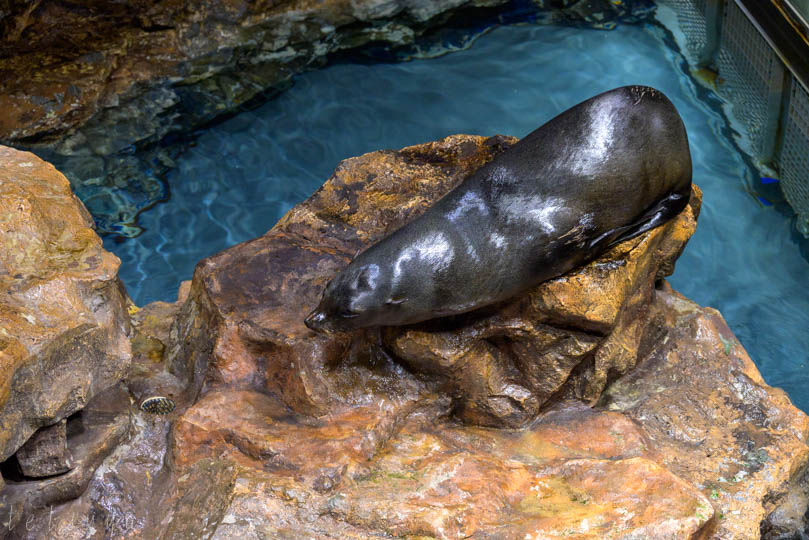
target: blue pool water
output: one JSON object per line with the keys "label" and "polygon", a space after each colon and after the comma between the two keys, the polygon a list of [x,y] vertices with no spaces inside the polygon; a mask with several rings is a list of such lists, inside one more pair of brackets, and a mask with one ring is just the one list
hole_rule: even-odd
{"label": "blue pool water", "polygon": [[679,262],[671,284],[698,303],[719,308],[762,371],[768,383],[785,388],[797,405],[809,411],[809,266],[791,232],[791,217],[778,206],[763,206],[743,188],[758,181],[749,159],[728,139],[729,127],[714,98],[685,74],[681,55],[664,43],[664,31],[654,26],[622,26],[611,32],[560,27],[523,25],[496,28],[479,38],[471,48],[438,58],[394,64],[338,64],[298,77],[293,88],[255,111],[243,113],[205,132],[178,161],[178,168],[170,175],[171,199],[140,216],[145,234],[119,244],[108,238],[105,244],[123,260],[121,275],[138,305],[155,300],[174,300],[180,280],[190,279],[197,260],[234,244],[261,235],[292,207],[316,190],[342,159],[378,149],[402,147],[456,133],[524,135],[567,108],[597,93],[626,84],[646,84],[663,90],[679,109],[688,130],[694,162],[694,180],[704,190],[704,202],[698,230]]}

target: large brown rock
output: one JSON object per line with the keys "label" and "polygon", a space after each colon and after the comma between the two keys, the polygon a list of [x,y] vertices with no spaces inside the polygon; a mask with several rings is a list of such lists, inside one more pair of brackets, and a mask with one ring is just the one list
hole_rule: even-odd
{"label": "large brown rock", "polygon": [[[693,538],[714,515],[707,497],[656,463],[643,431],[620,414],[594,412],[574,403],[549,414],[526,430],[514,432],[465,427],[439,418],[440,408],[428,406],[411,410],[403,419],[392,418],[373,405],[313,422],[291,414],[275,399],[252,391],[212,391],[177,421],[174,454],[184,471],[219,458],[235,469],[213,538],[253,537],[258,531],[271,538],[293,538],[295,534],[323,538],[424,537],[439,538],[547,538],[565,535],[583,538],[629,537],[642,538]],[[175,528],[181,524],[170,516],[163,524]],[[186,504],[177,499],[178,509]]]}
{"label": "large brown rock", "polygon": [[309,199],[294,208],[268,233],[198,263],[188,300],[178,317],[177,340],[168,352],[176,374],[195,380],[199,389],[206,377],[210,385],[235,385],[277,393],[292,410],[315,416],[334,410],[340,404],[354,404],[384,381],[379,394],[401,402],[413,400],[424,384],[411,377],[387,377],[389,370],[399,370],[375,330],[335,336],[316,335],[302,323],[307,312],[316,305],[324,285],[360,249],[398,228],[515,140],[511,138],[456,136],[396,152],[377,152],[341,162],[331,179]]}
{"label": "large brown rock", "polygon": [[[720,538],[756,538],[765,518],[806,487],[806,464],[809,460],[809,449],[806,444],[809,433],[809,418],[793,406],[784,391],[766,385],[757,369],[718,311],[700,307],[672,291],[659,291],[650,313],[652,330],[645,338],[652,349],[642,365],[614,383],[602,397],[599,408],[620,412],[640,423],[654,444],[661,464],[702,491],[712,502],[719,517],[714,535]],[[801,514],[807,511],[806,496],[802,493]]]}
{"label": "large brown rock", "polygon": [[9,458],[38,428],[54,424],[83,408],[94,395],[113,385],[124,377],[130,362],[129,325],[123,288],[117,276],[119,259],[102,248],[101,240],[92,229],[92,219],[72,192],[67,180],[49,164],[29,153],[0,147],[0,322],[0,461]]}
{"label": "large brown rock", "polygon": [[[597,538],[757,537],[760,524],[783,507],[807,467],[807,417],[795,409],[780,391],[767,387],[717,314],[678,297],[661,285],[695,228],[700,196],[696,187],[689,207],[672,222],[615,248],[597,260],[500,305],[448,321],[330,336],[315,335],[304,327],[301,319],[317,302],[322,286],[361,248],[389,234],[506,147],[514,139],[455,136],[434,143],[347,159],[317,193],[291,211],[267,234],[201,262],[175,329],[180,339],[170,355],[176,372],[192,375],[205,387],[204,397],[177,420],[173,450],[181,471],[222,460],[232,487],[219,495],[221,520],[213,537],[263,533],[278,536],[301,530],[315,536],[364,538],[387,534],[439,537],[545,537],[563,534]],[[718,490],[709,472],[723,469],[733,481],[733,496]],[[522,432],[490,431],[468,425],[516,426],[530,424]],[[686,366],[659,364],[676,353],[689,359]],[[532,486],[543,495],[530,503]],[[165,526],[180,526],[168,517]]]}
{"label": "large brown rock", "polygon": [[439,398],[393,412],[382,403],[367,404],[317,419],[291,413],[278,398],[254,391],[223,389],[211,391],[176,421],[173,455],[190,482],[183,494],[163,502],[175,506],[162,525],[189,533],[189,524],[179,518],[189,502],[203,493],[190,486],[217,462],[216,469],[229,471],[215,492],[217,524],[205,523],[213,538],[260,537],[294,538],[302,533],[319,538],[371,538],[383,536],[449,538],[757,538],[775,522],[783,527],[765,538],[797,538],[805,525],[800,520],[783,529],[785,511],[801,516],[808,510],[803,491],[809,453],[806,443],[809,418],[792,406],[782,391],[767,386],[716,310],[701,308],[665,287],[655,291],[649,306],[650,327],[636,368],[608,386],[597,406],[591,408],[574,399],[556,403],[524,430],[493,430],[462,425],[449,419],[447,404]]}
{"label": "large brown rock", "polygon": [[[319,191],[289,212],[268,234],[207,259],[198,266],[192,286],[191,299],[180,318],[180,329],[186,337],[176,354],[176,369],[201,379],[205,366],[210,385],[235,384],[277,393],[292,410],[315,416],[352,402],[366,371],[350,365],[356,361],[380,365],[392,359],[420,376],[420,382],[454,397],[455,412],[468,423],[514,428],[530,421],[551,397],[564,394],[595,403],[608,380],[634,367],[656,281],[672,271],[674,262],[696,226],[700,192],[696,188],[690,205],[678,218],[648,234],[623,243],[594,262],[497,306],[447,321],[430,321],[416,326],[365,331],[335,336],[316,335],[302,324],[303,317],[316,305],[323,287],[358,250],[372,244],[416,216],[477,168],[513,143],[515,139],[454,136],[438,142],[406,148],[398,152],[377,152],[344,161]],[[384,395],[411,396],[419,389],[409,386]]]}
{"label": "large brown rock", "polygon": [[[176,304],[153,303],[133,315],[135,361],[128,384],[134,397],[158,393],[177,399],[178,409],[164,417],[135,411],[131,439],[110,454],[79,499],[16,519],[12,538],[296,538],[353,539],[384,538],[721,538],[796,537],[806,524],[809,420],[779,390],[768,387],[716,311],[700,307],[674,293],[663,280],[694,229],[700,193],[695,189],[690,207],[671,223],[620,245],[594,262],[491,309],[446,321],[327,337],[311,333],[301,319],[317,302],[322,286],[363,246],[385,236],[513,142],[513,138],[456,136],[437,142],[345,160],[318,193],[294,209],[268,234],[200,262],[190,288]],[[515,394],[537,403],[537,409],[513,407]]]}

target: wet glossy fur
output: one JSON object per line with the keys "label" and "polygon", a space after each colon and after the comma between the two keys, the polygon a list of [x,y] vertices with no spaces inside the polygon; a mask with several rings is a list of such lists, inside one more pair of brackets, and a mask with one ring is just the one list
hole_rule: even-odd
{"label": "wet glossy fur", "polygon": [[546,123],[480,169],[431,207],[427,212],[359,255],[327,285],[318,308],[307,317],[306,324],[314,330],[342,331],[377,325],[401,325],[469,311],[510,297],[594,259],[615,244],[668,221],[686,206],[691,191],[691,162],[685,128],[672,103],[660,92],[651,88],[634,86],[615,89],[583,102]]}

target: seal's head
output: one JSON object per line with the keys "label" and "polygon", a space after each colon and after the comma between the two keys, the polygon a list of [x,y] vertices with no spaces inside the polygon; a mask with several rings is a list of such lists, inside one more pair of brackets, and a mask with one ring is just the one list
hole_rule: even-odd
{"label": "seal's head", "polygon": [[354,261],[327,284],[318,307],[304,320],[307,327],[318,332],[343,332],[371,326],[397,324],[397,309],[405,300],[390,297],[390,284],[378,264]]}

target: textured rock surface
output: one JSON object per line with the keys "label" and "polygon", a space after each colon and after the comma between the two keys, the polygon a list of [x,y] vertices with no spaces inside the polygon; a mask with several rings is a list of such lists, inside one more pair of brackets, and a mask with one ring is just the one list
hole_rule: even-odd
{"label": "textured rock surface", "polygon": [[125,306],[125,293],[117,277],[118,259],[103,249],[99,238],[92,229],[92,219],[71,191],[67,180],[49,164],[28,153],[0,147],[0,321],[0,461],[9,458],[38,428],[54,424],[84,407],[93,396],[122,379],[128,368],[131,355],[127,334],[129,321]]}
{"label": "textured rock surface", "polygon": [[67,445],[67,420],[63,419],[54,425],[41,428],[35,432],[15,454],[21,474],[26,477],[35,478],[52,476],[66,472],[72,468],[72,457]]}
{"label": "textured rock surface", "polygon": [[[633,367],[648,317],[648,307],[656,280],[668,274],[695,227],[699,204],[698,191],[688,209],[674,221],[643,236],[621,244],[594,263],[538,287],[511,301],[448,321],[429,321],[421,325],[332,336],[315,335],[301,321],[317,303],[323,286],[357,251],[375,242],[421,212],[478,167],[513,143],[514,139],[456,136],[434,143],[406,148],[398,152],[377,152],[344,161],[319,191],[292,210],[267,234],[201,262],[192,285],[191,300],[181,317],[181,333],[188,337],[177,357],[177,370],[194,371],[197,381],[205,365],[210,384],[238,384],[277,393],[291,409],[304,414],[320,414],[356,400],[354,379],[366,372],[348,364],[356,362],[383,366],[393,358],[420,375],[420,383],[454,397],[455,412],[468,423],[516,427],[529,422],[553,395],[574,396],[594,403],[609,379]],[[418,385],[400,388],[399,396],[409,401],[420,391]]]}
{"label": "textured rock surface", "polygon": [[[36,515],[44,515],[46,520],[53,512],[54,507],[75,499],[84,493],[102,462],[127,437],[130,426],[130,403],[128,394],[123,386],[118,384],[96,395],[80,413],[70,418],[67,423],[67,445],[72,455],[72,469],[66,473],[45,479],[9,479],[0,495],[0,513],[3,517],[3,526],[0,530],[0,538],[17,537],[24,531],[30,531]],[[42,529],[38,538],[62,538],[58,534],[53,536],[49,530]]]}
{"label": "textured rock surface", "polygon": [[135,224],[136,214],[168,196],[162,177],[171,166],[182,136],[222,115],[256,103],[288,87],[294,74],[322,65],[331,54],[368,45],[393,57],[388,48],[412,48],[407,54],[438,54],[445,51],[440,38],[414,46],[414,42],[450,21],[472,33],[499,21],[503,10],[516,12],[506,17],[580,24],[598,28],[612,28],[618,19],[635,23],[650,12],[651,0],[621,2],[582,0],[510,3],[505,0],[211,0],[191,2],[187,0],[139,0],[123,3],[112,0],[90,0],[79,3],[62,0],[0,0],[0,111],[0,143],[37,149],[67,174],[104,231],[131,236],[141,231]]}
{"label": "textured rock surface", "polygon": [[[514,141],[510,138],[457,136],[433,143],[345,160],[325,186],[264,236],[203,261],[176,304],[155,303],[133,313],[133,361],[128,381],[134,407],[144,395],[165,394],[178,402],[177,410],[163,417],[134,410],[130,438],[116,447],[91,477],[60,490],[27,488],[14,481],[6,486],[0,516],[8,512],[12,538],[334,538],[684,538],[799,537],[806,508],[809,421],[780,391],[767,386],[718,313],[681,298],[662,281],[694,228],[700,193],[695,191],[690,208],[670,224],[619,246],[585,267],[541,285],[515,301],[453,320],[331,337],[314,335],[301,323],[304,315],[317,301],[321,287],[359,248],[387,234]],[[515,416],[487,406],[504,379],[542,406]],[[521,429],[492,429],[473,424],[495,424],[525,424]],[[77,497],[50,509],[47,503]],[[77,474],[79,467],[49,482]]]}
{"label": "textured rock surface", "polygon": [[328,54],[372,43],[398,45],[412,44],[418,35],[441,22],[441,14],[464,7],[498,5],[505,0],[328,0],[234,1],[140,0],[123,4],[112,0],[82,2],[11,2],[5,13],[0,11],[0,101],[0,143],[39,148],[69,176],[104,231],[134,236],[139,230],[133,224],[138,213],[168,195],[160,175],[173,165],[173,152],[152,146],[170,134],[185,134],[223,114],[289,87],[293,74],[322,65]]}
{"label": "textured rock surface", "polygon": [[[809,452],[806,442],[809,431],[809,418],[792,406],[783,390],[766,386],[755,366],[718,312],[709,308],[702,308],[672,291],[658,293],[651,314],[653,328],[660,329],[644,338],[655,344],[643,365],[613,384],[599,404],[607,410],[618,411],[639,422],[654,444],[662,465],[700,489],[712,502],[717,511],[716,536],[723,538],[756,538],[763,519],[792,496],[793,485],[803,483]],[[807,511],[805,496],[804,494],[802,513]]]}
{"label": "textured rock surface", "polygon": [[[459,136],[395,152],[380,152],[344,161],[321,190],[297,207],[264,236],[201,262],[175,330],[185,349],[169,351],[175,370],[206,384],[203,398],[178,418],[172,449],[179,469],[224,477],[228,488],[215,492],[218,524],[205,524],[214,537],[311,534],[317,537],[429,536],[437,538],[555,536],[661,538],[756,538],[760,527],[792,505],[806,510],[805,499],[793,496],[807,467],[807,417],[792,406],[781,391],[767,387],[718,314],[690,303],[660,284],[694,230],[699,198],[674,222],[619,246],[595,262],[540,286],[515,301],[450,321],[328,337],[310,334],[299,320],[317,301],[322,286],[360,248],[388,234],[513,140]],[[534,417],[539,407],[517,411],[496,402],[511,391],[546,408],[525,431],[492,431],[456,423],[521,424]],[[640,486],[650,491],[631,504],[626,497]],[[178,497],[171,515],[181,516],[184,503]],[[188,527],[168,515],[166,527]]]}

